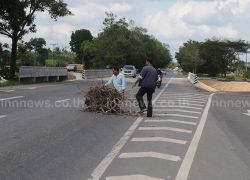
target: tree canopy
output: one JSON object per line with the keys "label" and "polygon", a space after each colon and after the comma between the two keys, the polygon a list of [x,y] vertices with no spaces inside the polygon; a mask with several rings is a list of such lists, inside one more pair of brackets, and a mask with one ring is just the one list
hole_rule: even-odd
{"label": "tree canopy", "polygon": [[35,12],[41,12],[48,11],[51,18],[56,20],[57,18],[72,14],[67,8],[67,4],[62,1],[64,0],[0,0],[0,34],[4,35],[12,39],[11,63],[10,75],[13,79],[15,75],[16,66],[17,48],[17,42],[26,34],[30,32],[36,32],[36,26],[34,22],[35,18]]}
{"label": "tree canopy", "polygon": [[150,58],[155,62],[155,66],[162,67],[166,66],[171,60],[171,56],[167,45],[163,44],[153,37],[146,34],[147,30],[143,28],[135,26],[133,21],[129,21],[125,18],[118,18],[112,13],[106,13],[107,17],[103,20],[103,30],[97,35],[99,36],[90,41],[86,41],[82,43],[81,50],[91,58],[91,67],[100,68],[104,68],[108,65],[113,66],[122,66],[126,64],[130,64],[134,65],[139,68],[141,68],[146,58]]}
{"label": "tree canopy", "polygon": [[[176,54],[176,58],[181,66],[185,71],[192,71],[192,67],[194,67],[196,61],[201,63],[196,64],[197,72],[202,73],[208,74],[212,76],[215,76],[219,74],[226,76],[227,71],[229,71],[231,66],[234,62],[239,60],[237,55],[240,53],[246,53],[250,47],[249,43],[243,40],[233,41],[227,40],[209,39],[204,42],[189,41],[182,46]],[[193,45],[194,49],[190,49]],[[197,52],[194,54],[192,53]]]}

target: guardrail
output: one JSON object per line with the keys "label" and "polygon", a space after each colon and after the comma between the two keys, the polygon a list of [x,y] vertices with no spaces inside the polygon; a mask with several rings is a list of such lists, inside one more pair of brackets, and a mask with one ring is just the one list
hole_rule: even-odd
{"label": "guardrail", "polygon": [[49,81],[49,78],[56,78],[57,81],[58,79],[59,81],[60,77],[66,78],[68,75],[67,69],[64,67],[49,67],[31,66],[21,66],[19,69],[19,73],[18,71],[17,75],[19,79],[19,80],[23,78],[33,78],[33,81],[36,81],[36,78],[46,78],[46,81]]}
{"label": "guardrail", "polygon": [[112,74],[112,70],[110,69],[94,69],[90,70],[84,70],[82,76],[83,79],[90,79],[99,78],[110,77]]}
{"label": "guardrail", "polygon": [[198,76],[196,74],[189,72],[188,76],[188,80],[193,84],[199,83],[198,82]]}

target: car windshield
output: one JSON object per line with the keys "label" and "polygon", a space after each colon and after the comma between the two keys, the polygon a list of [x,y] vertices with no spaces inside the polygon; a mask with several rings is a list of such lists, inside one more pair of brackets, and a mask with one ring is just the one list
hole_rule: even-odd
{"label": "car windshield", "polygon": [[132,66],[125,66],[124,69],[129,70],[134,70],[134,67]]}

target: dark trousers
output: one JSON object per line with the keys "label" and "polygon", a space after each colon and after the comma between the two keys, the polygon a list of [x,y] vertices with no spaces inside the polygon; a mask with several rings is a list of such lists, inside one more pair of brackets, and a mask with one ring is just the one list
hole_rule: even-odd
{"label": "dark trousers", "polygon": [[150,88],[147,88],[141,87],[137,93],[136,96],[137,101],[141,110],[145,109],[146,107],[146,106],[144,102],[143,97],[146,93],[147,94],[148,106],[148,110],[151,110],[152,112],[152,96],[154,92],[154,89]]}

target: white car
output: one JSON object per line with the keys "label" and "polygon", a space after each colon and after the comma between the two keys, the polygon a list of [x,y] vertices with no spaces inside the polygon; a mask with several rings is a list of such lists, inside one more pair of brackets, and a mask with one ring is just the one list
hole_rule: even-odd
{"label": "white car", "polygon": [[66,67],[68,71],[74,71],[74,73],[77,69],[76,65],[72,64],[68,64],[70,65],[66,65],[68,66]]}
{"label": "white car", "polygon": [[136,73],[137,71],[135,67],[136,66],[130,65],[125,65],[123,68],[122,73],[126,76],[132,77],[135,78],[136,77]]}

